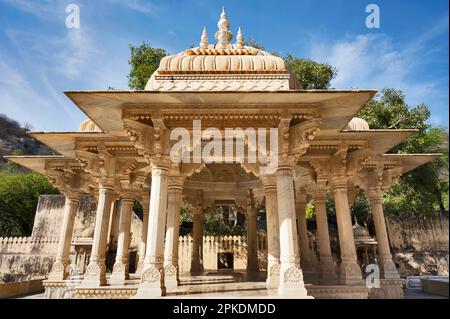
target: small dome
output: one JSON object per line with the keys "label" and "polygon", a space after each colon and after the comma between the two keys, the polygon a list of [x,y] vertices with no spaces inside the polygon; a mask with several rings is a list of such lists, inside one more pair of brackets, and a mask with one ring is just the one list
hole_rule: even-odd
{"label": "small dome", "polygon": [[353,131],[365,131],[370,130],[369,124],[363,119],[356,117],[354,117],[347,125],[344,130]]}
{"label": "small dome", "polygon": [[79,129],[80,132],[102,132],[102,130],[90,119],[86,119],[80,124]]}
{"label": "small dome", "polygon": [[371,238],[370,234],[367,228],[364,227],[360,225],[356,222],[353,226],[353,233],[355,240],[358,239],[364,239]]}
{"label": "small dome", "polygon": [[86,228],[82,231],[81,236],[83,238],[93,238],[94,234],[94,226],[92,225]]}

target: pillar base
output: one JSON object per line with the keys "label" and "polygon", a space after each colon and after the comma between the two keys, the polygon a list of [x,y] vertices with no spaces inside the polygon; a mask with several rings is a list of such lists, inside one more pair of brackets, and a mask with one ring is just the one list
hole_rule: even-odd
{"label": "pillar base", "polygon": [[127,270],[127,266],[126,262],[116,262],[113,267],[113,271],[110,278],[110,284],[124,284],[125,280],[129,279],[129,274]]}
{"label": "pillar base", "polygon": [[107,281],[105,271],[106,273],[106,267],[104,263],[92,263],[87,266],[85,275],[83,281],[81,285],[85,287],[94,287],[103,286],[107,285]]}
{"label": "pillar base", "polygon": [[308,296],[307,291],[304,285],[303,277],[303,273],[300,267],[294,266],[280,272],[280,280],[278,290],[278,294],[282,296],[290,297],[305,298],[311,299],[314,297]]}
{"label": "pillar base", "polygon": [[395,265],[391,258],[386,260],[381,260],[379,264],[381,277],[387,279],[400,279],[400,275],[398,273]]}
{"label": "pillar base", "polygon": [[167,264],[164,268],[165,283],[166,289],[176,288],[176,287],[180,286],[180,281],[178,275],[178,267],[172,264],[168,265]]}
{"label": "pillar base", "polygon": [[52,266],[51,272],[50,272],[48,276],[48,280],[54,281],[58,281],[66,279],[69,274],[67,270],[69,265],[69,262],[65,262],[57,261]]}
{"label": "pillar base", "polygon": [[190,274],[193,275],[197,276],[203,274],[204,269],[203,266],[204,265],[198,264],[193,264],[195,265],[191,265],[191,267]]}
{"label": "pillar base", "polygon": [[361,270],[359,266],[356,262],[342,262],[340,266],[340,273],[339,284],[343,285],[352,286],[359,286],[364,285],[364,282],[363,282]]}
{"label": "pillar base", "polygon": [[162,296],[165,296],[166,292],[166,288],[164,282],[164,269],[161,267],[153,266],[149,266],[143,271],[142,276],[141,282],[137,292],[133,299],[147,299],[158,298]]}
{"label": "pillar base", "polygon": [[137,266],[135,274],[140,277],[141,277],[143,271],[144,265],[144,260],[139,260]]}
{"label": "pillar base", "polygon": [[404,279],[380,279],[380,288],[370,288],[369,298],[374,299],[404,299],[403,289]]}
{"label": "pillar base", "polygon": [[336,272],[336,268],[332,259],[330,260],[331,259],[325,260],[328,258],[322,258],[321,269],[321,283],[327,285],[336,285],[338,282],[338,277]]}
{"label": "pillar base", "polygon": [[269,289],[273,289],[278,287],[280,282],[280,275],[279,277],[280,269],[280,265],[278,261],[277,261],[272,264],[273,265],[268,266],[266,284]]}

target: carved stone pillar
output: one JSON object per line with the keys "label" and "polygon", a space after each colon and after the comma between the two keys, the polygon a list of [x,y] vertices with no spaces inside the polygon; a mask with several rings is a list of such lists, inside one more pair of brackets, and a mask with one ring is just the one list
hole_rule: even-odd
{"label": "carved stone pillar", "polygon": [[279,270],[280,272],[280,240],[279,229],[278,214],[277,207],[278,209],[277,194],[276,181],[275,177],[263,179],[265,195],[267,225],[268,245],[268,252],[267,281],[266,281],[268,288],[277,288],[280,281]]}
{"label": "carved stone pillar", "polygon": [[257,253],[257,212],[254,206],[249,205],[247,208],[247,267],[247,273],[255,273],[259,271]]}
{"label": "carved stone pillar", "polygon": [[83,286],[101,286],[106,285],[106,277],[105,273],[106,271],[105,260],[107,239],[108,233],[109,219],[111,212],[111,206],[114,199],[114,192],[112,186],[99,184],[99,195],[97,208],[94,234],[92,248],[89,265],[87,266],[83,282]]}
{"label": "carved stone pillar", "polygon": [[150,198],[150,193],[146,194],[147,198],[143,196],[142,202],[143,212],[143,216],[142,229],[141,238],[139,246],[138,251],[139,258],[137,266],[136,273],[139,276],[143,275],[142,274],[144,263],[146,248],[147,237],[148,227],[149,212]]}
{"label": "carved stone pillar", "polygon": [[74,223],[80,199],[80,192],[67,192],[65,199],[65,205],[63,218],[61,228],[59,239],[58,248],[56,258],[48,277],[49,280],[64,280],[69,274],[69,257],[70,249],[73,233]]}
{"label": "carved stone pillar", "polygon": [[291,167],[278,167],[276,174],[277,188],[278,214],[279,218],[280,248],[280,273],[279,294],[285,296],[289,295],[299,297],[307,297],[307,292],[304,285],[303,277],[303,273],[300,267],[299,252],[297,234],[295,207],[294,191],[293,172]]}
{"label": "carved stone pillar", "polygon": [[144,262],[144,269],[142,273],[140,285],[135,298],[153,298],[165,295],[166,291],[164,277],[164,270],[163,266],[164,256],[164,241],[167,206],[168,166],[158,165],[153,165],[152,170],[151,190],[149,216],[146,251],[146,256]]}
{"label": "carved stone pillar", "polygon": [[180,285],[179,276],[178,255],[179,237],[180,217],[180,213],[182,189],[182,182],[181,178],[170,177],[169,179],[168,196],[167,224],[164,257],[164,264],[165,282],[166,288],[174,288]]}
{"label": "carved stone pillar", "polygon": [[129,279],[129,264],[128,260],[130,239],[131,221],[132,211],[135,198],[135,194],[126,192],[122,194],[121,208],[120,212],[119,229],[117,247],[116,257],[115,262],[111,276],[110,281],[111,284],[124,284],[125,280]]}
{"label": "carved stone pillar", "polygon": [[362,285],[362,276],[360,268],[357,261],[356,249],[353,234],[351,215],[347,195],[347,182],[345,176],[333,176],[331,183],[335,204],[337,222],[341,256],[340,275],[340,283],[346,285]]}
{"label": "carved stone pillar", "polygon": [[306,214],[306,208],[307,204],[306,201],[297,201],[296,204],[297,228],[298,230],[299,243],[300,257],[301,255],[300,261],[303,271],[313,271],[314,266],[312,260],[311,251],[309,245],[309,240],[307,227]]}
{"label": "carved stone pillar", "polygon": [[203,238],[202,233],[204,218],[204,216],[201,208],[199,208],[197,212],[193,214],[193,244],[191,264],[191,268],[190,270],[191,274],[196,275],[203,273]]}
{"label": "carved stone pillar", "polygon": [[324,190],[322,191],[318,191],[313,194],[313,199],[315,204],[316,216],[316,221],[318,240],[319,252],[321,271],[321,279],[323,284],[332,285],[337,283],[337,277],[336,270],[333,259],[331,251],[327,216],[326,205],[326,191]]}
{"label": "carved stone pillar", "polygon": [[371,204],[373,220],[375,228],[377,243],[378,241],[378,263],[380,268],[380,272],[381,278],[386,279],[399,279],[400,277],[394,264],[390,250],[388,238],[382,204],[382,192],[379,190],[369,190],[368,195]]}

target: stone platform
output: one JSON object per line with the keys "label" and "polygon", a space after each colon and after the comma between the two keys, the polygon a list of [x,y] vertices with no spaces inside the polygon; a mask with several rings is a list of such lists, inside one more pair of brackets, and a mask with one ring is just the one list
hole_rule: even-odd
{"label": "stone platform", "polygon": [[[264,274],[248,276],[244,273],[234,272],[207,272],[198,276],[192,276],[188,274],[184,274],[180,277],[181,285],[174,289],[168,289],[166,294],[163,298],[181,298],[185,299],[194,298],[221,298],[219,299],[235,298],[243,299],[286,298],[278,295],[277,289],[267,289]],[[101,287],[80,287],[81,279],[76,279],[63,282],[45,282],[44,285],[47,289],[44,298],[58,299],[62,298],[83,299],[128,299],[132,297],[136,294],[140,280],[132,275],[125,285],[109,285]],[[305,284],[309,295],[318,299],[367,299],[369,294],[368,288],[361,286],[352,287],[335,285],[331,286]]]}

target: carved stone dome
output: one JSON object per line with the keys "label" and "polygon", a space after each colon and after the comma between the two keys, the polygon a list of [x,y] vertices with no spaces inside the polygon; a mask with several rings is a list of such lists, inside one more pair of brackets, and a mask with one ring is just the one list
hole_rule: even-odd
{"label": "carved stone dome", "polygon": [[369,124],[363,119],[356,117],[354,117],[347,125],[344,130],[353,131],[365,131],[370,130]]}
{"label": "carved stone dome", "polygon": [[360,225],[356,222],[353,226],[353,233],[355,240],[360,239],[367,239],[371,238],[370,234],[367,228],[364,227]]}
{"label": "carved stone dome", "polygon": [[92,225],[88,227],[83,230],[81,234],[81,237],[86,238],[93,238],[94,234],[94,228],[96,228]]}
{"label": "carved stone dome", "polygon": [[286,74],[288,72],[283,59],[272,55],[264,51],[251,47],[245,46],[241,48],[236,48],[236,45],[230,44],[228,49],[217,49],[215,45],[209,45],[205,49],[198,47],[187,50],[175,55],[165,57],[161,60],[159,68],[157,70],[157,74],[165,75],[172,74],[277,74],[282,73]]}
{"label": "carved stone dome", "polygon": [[102,132],[102,130],[90,119],[86,119],[80,124],[79,129],[80,132]]}

